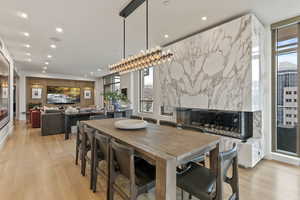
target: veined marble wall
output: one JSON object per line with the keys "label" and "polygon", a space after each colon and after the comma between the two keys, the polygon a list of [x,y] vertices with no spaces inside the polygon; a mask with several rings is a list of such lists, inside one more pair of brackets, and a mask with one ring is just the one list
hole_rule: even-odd
{"label": "veined marble wall", "polygon": [[262,63],[261,50],[263,27],[253,14],[249,14],[209,30],[190,37],[166,47],[174,53],[174,58],[172,62],[158,67],[161,102],[165,106],[224,110],[241,111],[255,111],[260,110],[260,70]]}

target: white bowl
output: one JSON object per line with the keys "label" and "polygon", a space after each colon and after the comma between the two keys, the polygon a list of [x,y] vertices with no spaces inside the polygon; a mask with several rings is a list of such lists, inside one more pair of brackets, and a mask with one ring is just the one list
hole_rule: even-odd
{"label": "white bowl", "polygon": [[141,129],[146,128],[146,127],[148,123],[146,121],[142,120],[139,120],[130,119],[126,120],[121,120],[117,121],[114,123],[115,127],[119,128],[120,129],[128,129],[126,130]]}

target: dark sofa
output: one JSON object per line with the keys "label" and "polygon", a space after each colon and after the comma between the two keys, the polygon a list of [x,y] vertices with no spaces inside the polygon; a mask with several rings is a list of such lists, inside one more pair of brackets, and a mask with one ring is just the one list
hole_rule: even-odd
{"label": "dark sofa", "polygon": [[62,111],[56,110],[48,110],[44,112],[42,112],[41,117],[41,135],[44,136],[58,134],[63,134],[65,131],[65,125],[64,114]]}

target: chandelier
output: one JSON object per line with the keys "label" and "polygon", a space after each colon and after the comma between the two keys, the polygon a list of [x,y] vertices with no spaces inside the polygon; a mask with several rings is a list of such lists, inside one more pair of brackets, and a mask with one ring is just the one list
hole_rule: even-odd
{"label": "chandelier", "polygon": [[[171,62],[173,55],[170,50],[164,52],[161,47],[157,47],[150,50],[149,47],[149,38],[148,40],[149,32],[148,24],[149,19],[148,10],[148,0],[136,0],[132,0],[121,10],[119,14],[123,19],[123,57],[121,61],[115,64],[109,65],[109,70],[114,73],[118,73],[122,74],[139,70],[149,67],[159,65],[167,61]],[[125,58],[126,54],[125,53],[126,44],[125,41],[126,37],[125,34],[126,22],[126,18],[136,9],[145,2],[146,1],[146,51],[142,50],[139,54]]]}
{"label": "chandelier", "polygon": [[116,73],[114,72],[118,72],[121,74],[134,71],[143,69],[149,67],[161,64],[162,63],[168,61],[170,62],[173,55],[169,50],[167,52],[163,51],[162,51],[161,47],[157,47],[156,49],[147,50],[145,53],[145,51],[141,51],[141,53],[137,55],[124,59],[120,62],[109,66],[110,71]]}

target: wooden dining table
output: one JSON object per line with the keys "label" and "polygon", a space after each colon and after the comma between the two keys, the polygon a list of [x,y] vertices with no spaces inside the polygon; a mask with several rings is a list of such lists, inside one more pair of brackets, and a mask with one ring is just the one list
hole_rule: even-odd
{"label": "wooden dining table", "polygon": [[156,181],[155,190],[156,200],[176,200],[176,167],[181,164],[185,163],[190,160],[192,160],[210,151],[210,168],[217,173],[219,147],[220,137],[191,130],[179,129],[178,128],[153,124],[148,124],[145,129],[131,130],[123,130],[119,129],[114,126],[115,122],[123,119],[104,119],[100,120],[96,120],[84,121],[83,123],[89,127],[96,129],[99,133],[107,135],[129,145],[134,148],[136,152],[147,160],[156,165]]}

